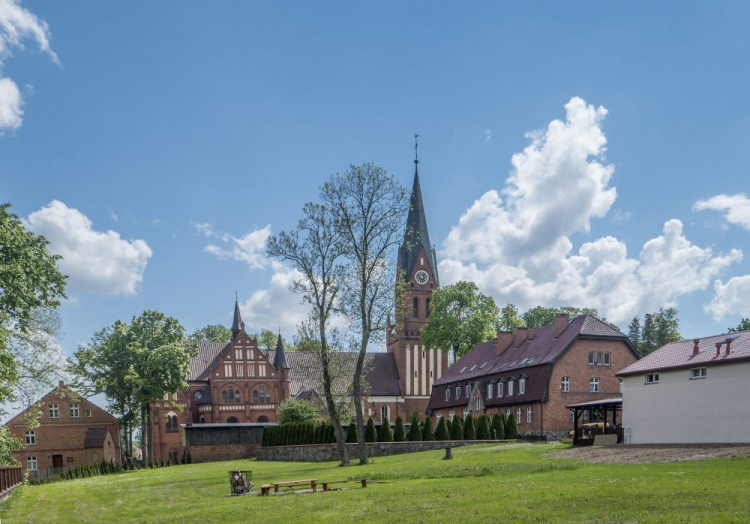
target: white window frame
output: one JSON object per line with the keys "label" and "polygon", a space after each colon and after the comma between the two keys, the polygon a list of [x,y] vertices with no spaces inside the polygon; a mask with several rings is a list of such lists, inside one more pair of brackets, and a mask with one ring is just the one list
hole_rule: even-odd
{"label": "white window frame", "polygon": [[465,392],[465,398],[469,398],[471,393],[471,385],[467,384]]}
{"label": "white window frame", "polygon": [[449,409],[449,421],[452,422],[455,416],[455,412],[452,408],[450,411]]}
{"label": "white window frame", "polygon": [[443,417],[442,412],[443,411],[438,411],[436,414],[436,419],[439,423],[439,420]]}
{"label": "white window frame", "polygon": [[462,386],[458,385],[456,387],[456,399],[459,399],[461,394],[461,387]]}
{"label": "white window frame", "polygon": [[73,403],[69,404],[69,416],[72,418],[79,418],[80,416],[80,407],[79,403]]}
{"label": "white window frame", "polygon": [[383,422],[386,417],[389,418],[389,410],[388,406],[384,404],[384,405],[381,406],[381,422]]}
{"label": "white window frame", "polygon": [[494,384],[492,383],[488,383],[487,388],[487,399],[492,399],[493,397]]}
{"label": "white window frame", "polygon": [[590,381],[590,388],[589,392],[593,393],[597,393],[600,392],[600,381],[599,377],[592,377]]}
{"label": "white window frame", "polygon": [[561,392],[566,393],[570,392],[570,376],[563,376],[561,382]]}
{"label": "white window frame", "polygon": [[57,404],[49,404],[48,406],[48,410],[49,418],[55,418],[55,419],[59,418],[59,405]]}
{"label": "white window frame", "polygon": [[526,415],[527,417],[526,423],[531,423],[532,421],[532,406],[528,406],[526,411],[527,411]]}
{"label": "white window frame", "polygon": [[92,411],[91,409],[87,409],[84,411],[86,419],[87,418],[91,418],[92,416]]}
{"label": "white window frame", "polygon": [[449,401],[450,399],[451,389],[450,387],[446,387],[445,392],[445,401]]}
{"label": "white window frame", "polygon": [[224,363],[224,376],[227,378],[232,378],[233,376],[232,364],[228,363]]}
{"label": "white window frame", "polygon": [[248,377],[255,377],[255,365],[253,364],[249,364],[248,367]]}
{"label": "white window frame", "polygon": [[502,381],[498,381],[497,384],[497,398],[499,398],[503,397],[504,391],[504,384]]}
{"label": "white window frame", "polygon": [[515,381],[511,379],[512,380],[508,380],[507,396],[513,396],[514,392],[514,383]]}
{"label": "white window frame", "polygon": [[259,373],[259,377],[266,377],[267,372],[266,369],[266,365],[264,364],[259,364],[259,370],[258,368]]}
{"label": "white window frame", "polygon": [[506,421],[509,416],[510,416],[511,412],[512,412],[510,408],[507,408],[506,411]]}
{"label": "white window frame", "polygon": [[240,378],[244,376],[244,365],[242,364],[236,364],[235,367],[236,377],[240,377]]}
{"label": "white window frame", "polygon": [[523,422],[522,415],[522,411],[520,407],[519,406],[516,410],[516,415],[517,423],[521,423]]}
{"label": "white window frame", "polygon": [[243,354],[243,350],[238,348],[236,349],[235,350],[235,360],[243,360],[242,356]]}
{"label": "white window frame", "polygon": [[470,415],[471,411],[468,406],[467,407],[463,409],[463,418],[464,420]]}
{"label": "white window frame", "polygon": [[27,465],[27,470],[32,471],[37,471],[38,464],[36,456],[27,456],[27,460],[26,467]]}
{"label": "white window frame", "polygon": [[481,409],[481,400],[478,396],[475,400],[475,409],[476,411],[480,411]]}
{"label": "white window frame", "polygon": [[27,446],[32,445],[36,445],[36,440],[35,431],[33,430],[28,430],[26,431],[25,432],[25,443]]}
{"label": "white window frame", "polygon": [[604,365],[606,366],[610,366],[611,364],[611,353],[609,352],[605,352],[604,357]]}
{"label": "white window frame", "polygon": [[589,352],[588,355],[588,364],[591,365],[595,365],[595,352]]}
{"label": "white window frame", "polygon": [[645,375],[644,385],[648,385],[657,384],[659,383],[659,373],[649,373]]}
{"label": "white window frame", "polygon": [[519,379],[519,383],[518,394],[520,395],[525,394],[526,380],[526,378],[522,377]]}
{"label": "white window frame", "polygon": [[696,380],[705,379],[707,376],[707,369],[706,367],[702,367],[700,368],[694,368],[690,370],[690,380]]}

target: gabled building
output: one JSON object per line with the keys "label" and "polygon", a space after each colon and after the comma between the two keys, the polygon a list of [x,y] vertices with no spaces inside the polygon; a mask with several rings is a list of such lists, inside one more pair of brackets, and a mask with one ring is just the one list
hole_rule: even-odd
{"label": "gabled building", "polygon": [[[39,403],[15,416],[6,425],[10,432],[25,443],[25,448],[11,453],[33,477],[55,475],[82,465],[98,464],[103,460],[110,462],[119,463],[121,459],[119,425],[116,418],[91,402],[76,395],[60,381],[59,386],[44,396]],[[27,423],[28,411],[39,409],[38,423],[37,427],[29,427]]]}
{"label": "gabled building", "polygon": [[750,404],[746,401],[750,396],[750,330],[669,343],[620,371],[618,375],[622,381],[623,419],[623,431],[625,443],[642,444],[750,443]]}
{"label": "gabled building", "polygon": [[566,436],[574,425],[566,405],[618,396],[620,389],[616,371],[637,361],[639,354],[624,334],[593,316],[584,315],[569,319],[568,315],[558,314],[554,324],[536,328],[518,328],[515,332],[499,331],[496,339],[480,344],[459,360],[434,384],[429,402],[428,411],[436,422],[441,417],[449,417],[486,414],[514,415],[520,433],[557,437]]}

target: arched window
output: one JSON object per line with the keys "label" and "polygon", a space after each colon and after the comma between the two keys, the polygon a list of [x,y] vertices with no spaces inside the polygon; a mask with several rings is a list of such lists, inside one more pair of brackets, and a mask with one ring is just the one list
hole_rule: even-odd
{"label": "arched window", "polygon": [[415,298],[413,300],[413,316],[414,318],[418,318],[419,314],[419,305],[418,300],[419,299]]}
{"label": "arched window", "polygon": [[266,403],[270,403],[271,401],[271,392],[269,387],[266,391],[266,395],[265,400]]}
{"label": "arched window", "polygon": [[205,417],[202,415],[201,414],[199,421],[199,423],[203,424],[204,422],[205,424]]}
{"label": "arched window", "polygon": [[234,402],[236,403],[240,403],[241,401],[240,391],[239,387],[236,391],[235,389]]}
{"label": "arched window", "polygon": [[431,312],[430,305],[431,301],[432,300],[428,299],[426,301],[425,313],[426,311],[426,317],[429,317]]}
{"label": "arched window", "polygon": [[227,392],[226,390],[222,392],[222,403],[226,404],[228,402],[227,397]]}
{"label": "arched window", "polygon": [[461,394],[461,387],[462,386],[458,385],[456,387],[456,399],[459,399]]}
{"label": "arched window", "polygon": [[268,417],[264,416],[260,416],[257,421],[259,423],[268,423],[269,421]]}
{"label": "arched window", "polygon": [[264,402],[265,395],[265,391],[263,386],[261,385],[258,390],[259,394],[260,402]]}
{"label": "arched window", "polygon": [[255,391],[254,389],[252,395],[253,395],[252,399],[253,403],[258,403],[259,401],[259,396],[257,388]]}
{"label": "arched window", "polygon": [[455,416],[455,411],[451,409],[449,412],[449,421],[452,422]]}
{"label": "arched window", "polygon": [[166,416],[165,422],[165,426],[166,432],[178,432],[178,420],[176,414],[173,412],[169,412]]}
{"label": "arched window", "polygon": [[450,395],[451,391],[450,386],[447,386],[445,392],[445,399],[447,402],[450,398]]}
{"label": "arched window", "polygon": [[229,403],[234,403],[235,399],[234,398],[234,390],[232,386],[229,386],[228,391],[228,399]]}
{"label": "arched window", "polygon": [[238,419],[236,417],[232,416],[227,419],[227,423],[238,423]]}

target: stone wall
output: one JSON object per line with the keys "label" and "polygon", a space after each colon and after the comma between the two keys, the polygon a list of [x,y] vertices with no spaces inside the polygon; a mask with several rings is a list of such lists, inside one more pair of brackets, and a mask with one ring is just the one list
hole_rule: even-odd
{"label": "stone wall", "polygon": [[191,446],[190,451],[192,462],[195,463],[230,460],[255,457],[261,446],[255,445],[231,444],[225,445],[217,445]]}
{"label": "stone wall", "polygon": [[[257,450],[257,459],[271,461],[298,461],[311,462],[338,461],[338,456],[336,444],[317,444],[315,445],[283,446],[262,447]],[[417,442],[367,443],[368,457],[375,457],[432,450],[476,444],[496,443],[501,441],[490,440],[486,441],[427,441]],[[349,451],[350,457],[356,457],[357,449],[357,444],[347,444]]]}

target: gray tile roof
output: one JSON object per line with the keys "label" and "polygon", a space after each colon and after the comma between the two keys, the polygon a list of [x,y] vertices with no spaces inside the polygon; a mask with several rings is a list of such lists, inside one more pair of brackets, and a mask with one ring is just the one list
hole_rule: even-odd
{"label": "gray tile roof", "polygon": [[110,430],[106,427],[89,427],[87,430],[84,442],[84,448],[99,448],[103,447],[106,440],[106,437]]}

